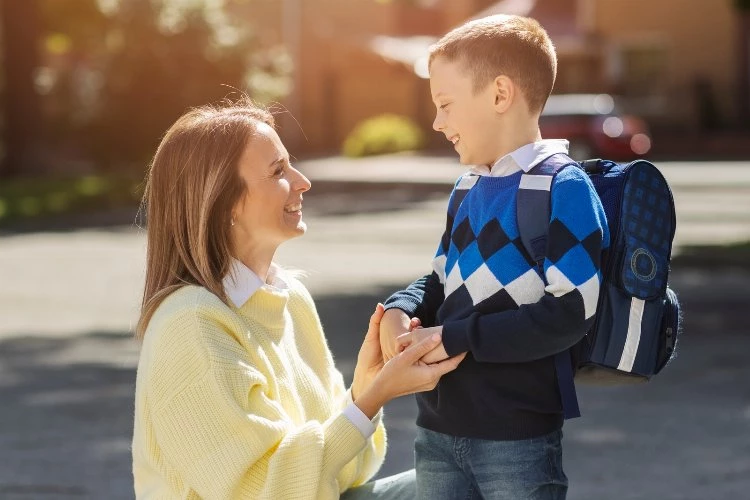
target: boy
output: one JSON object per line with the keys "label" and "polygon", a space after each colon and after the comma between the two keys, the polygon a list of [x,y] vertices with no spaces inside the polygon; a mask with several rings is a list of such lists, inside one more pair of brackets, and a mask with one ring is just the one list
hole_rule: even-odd
{"label": "boy", "polygon": [[[436,332],[442,333],[442,344],[422,360],[429,363],[468,351],[457,370],[444,376],[434,390],[418,394],[418,431],[415,446],[418,497],[424,499],[453,498],[563,499],[567,493],[567,479],[562,469],[561,432],[563,418],[554,357],[581,340],[593,321],[601,279],[600,254],[610,241],[603,208],[586,174],[567,156],[567,140],[541,140],[537,119],[553,87],[557,63],[554,47],[542,27],[535,20],[514,16],[492,16],[470,22],[451,31],[430,49],[430,89],[437,111],[433,127],[453,143],[462,164],[475,165],[471,172],[460,178],[451,196],[446,229],[433,262],[434,271],[386,300],[387,311],[381,323],[381,343],[386,359],[408,344]],[[520,242],[516,218],[516,196],[519,186],[545,179],[551,192],[549,232],[545,262],[538,268]],[[568,163],[553,179],[524,175],[535,165],[552,161]],[[410,329],[417,320],[426,328]]]}

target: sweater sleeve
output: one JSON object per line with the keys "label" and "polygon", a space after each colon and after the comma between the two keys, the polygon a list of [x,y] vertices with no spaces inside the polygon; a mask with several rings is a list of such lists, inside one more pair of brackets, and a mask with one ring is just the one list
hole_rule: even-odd
{"label": "sweater sleeve", "polygon": [[[343,413],[336,412],[326,421],[296,421],[274,400],[272,387],[263,372],[223,326],[193,313],[179,322],[172,322],[161,332],[164,339],[184,339],[162,346],[154,360],[159,368],[154,371],[153,392],[159,396],[152,410],[152,421],[162,460],[180,472],[188,487],[204,498],[313,499],[337,499],[341,490],[338,477],[343,468],[363,451],[367,443],[359,431]],[[212,352],[221,353],[218,357],[206,352],[206,341],[210,342]],[[191,338],[203,338],[202,345],[195,345]]]}
{"label": "sweater sleeve", "polygon": [[[338,478],[340,489],[361,485],[374,476],[384,461],[386,449],[386,431],[383,421],[383,410],[381,409],[371,421],[375,430],[366,439],[364,447],[341,471]],[[307,289],[299,281],[293,280],[293,287],[296,292],[294,296],[294,303],[300,303],[297,307],[301,307],[311,312],[311,314],[299,315],[312,323],[303,326],[306,330],[318,332],[316,350],[320,350],[320,357],[325,357],[330,368],[328,378],[330,386],[329,391],[334,396],[334,400],[340,402],[340,407],[349,421],[362,432],[346,413],[345,409],[349,404],[353,404],[350,390],[346,390],[342,374],[335,366],[332,355],[327,343],[315,304]],[[361,418],[368,419],[363,413]],[[357,412],[362,412],[355,407]]]}
{"label": "sweater sleeve", "polygon": [[609,246],[609,231],[602,205],[588,177],[578,169],[568,168],[560,172],[553,181],[551,196],[551,213],[547,254],[544,264],[544,271],[547,284],[544,295],[537,302],[520,305],[517,309],[485,314],[475,312],[463,319],[447,322],[443,326],[443,342],[447,353],[451,356],[462,352],[471,351],[476,360],[486,362],[525,362],[550,356],[569,348],[581,339],[593,323],[601,280],[601,251]]}
{"label": "sweater sleeve", "polygon": [[437,272],[433,272],[417,279],[405,289],[397,292],[392,295],[385,301],[384,305],[386,310],[395,308],[403,311],[410,317],[416,317],[421,320],[422,326],[426,327],[433,326],[436,321],[437,312],[444,299],[444,285],[440,282]]}

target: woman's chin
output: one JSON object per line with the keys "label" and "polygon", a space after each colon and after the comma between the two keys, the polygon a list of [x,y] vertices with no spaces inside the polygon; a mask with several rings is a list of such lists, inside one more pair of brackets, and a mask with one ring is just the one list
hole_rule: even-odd
{"label": "woman's chin", "polygon": [[295,238],[301,236],[305,234],[307,230],[307,225],[305,221],[299,220],[290,230],[289,238]]}

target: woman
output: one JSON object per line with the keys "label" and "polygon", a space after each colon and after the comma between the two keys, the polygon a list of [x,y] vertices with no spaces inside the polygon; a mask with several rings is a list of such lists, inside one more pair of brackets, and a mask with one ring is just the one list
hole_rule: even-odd
{"label": "woman", "polygon": [[290,164],[289,156],[275,130],[272,114],[244,102],[221,108],[205,107],[188,112],[169,129],[155,154],[144,197],[148,221],[147,273],[142,312],[136,332],[143,342],[136,383],[133,464],[135,491],[138,498],[213,498],[334,499],[346,490],[346,498],[407,498],[413,494],[413,472],[361,487],[380,467],[385,453],[385,431],[380,417],[383,404],[397,396],[433,388],[441,375],[456,368],[460,357],[429,366],[417,361],[441,343],[437,336],[404,351],[384,365],[379,342],[379,322],[384,310],[380,304],[371,318],[349,392],[333,364],[312,299],[302,283],[273,263],[274,252],[282,242],[305,233],[301,202],[311,183]]}

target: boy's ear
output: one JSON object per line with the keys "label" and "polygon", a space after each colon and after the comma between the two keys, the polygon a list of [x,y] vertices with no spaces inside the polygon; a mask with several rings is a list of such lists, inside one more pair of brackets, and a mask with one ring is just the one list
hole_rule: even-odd
{"label": "boy's ear", "polygon": [[494,107],[496,112],[503,113],[510,107],[514,100],[515,96],[515,87],[511,79],[504,75],[501,75],[496,77],[493,83],[494,97]]}

